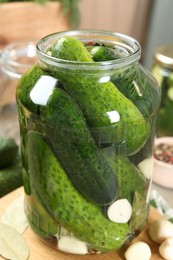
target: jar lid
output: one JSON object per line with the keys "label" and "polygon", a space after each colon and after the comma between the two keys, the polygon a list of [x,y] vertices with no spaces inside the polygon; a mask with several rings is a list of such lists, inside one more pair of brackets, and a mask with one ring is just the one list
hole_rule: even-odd
{"label": "jar lid", "polygon": [[154,59],[155,63],[159,64],[167,68],[173,69],[173,45],[169,44],[171,45],[164,45],[159,47],[155,49],[154,55]]}

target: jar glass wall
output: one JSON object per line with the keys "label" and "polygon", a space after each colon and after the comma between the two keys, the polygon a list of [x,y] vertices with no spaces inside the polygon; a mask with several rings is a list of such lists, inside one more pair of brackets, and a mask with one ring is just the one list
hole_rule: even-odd
{"label": "jar glass wall", "polygon": [[[141,49],[138,42],[132,38],[125,35],[103,31],[69,31],[50,35],[42,39],[37,45],[38,64],[30,69],[19,81],[17,91],[17,99],[21,137],[21,143],[24,171],[24,184],[26,196],[25,205],[25,211],[32,229],[43,239],[53,245],[58,249],[69,253],[84,254],[110,251],[119,249],[127,241],[139,233],[145,226],[147,220],[149,208],[149,189],[151,184],[152,166],[152,155],[155,132],[155,122],[160,100],[160,90],[154,78],[139,63]],[[72,248],[70,241],[74,243]]]}
{"label": "jar glass wall", "polygon": [[19,143],[19,136],[18,117],[16,103],[16,91],[17,83],[22,74],[28,70],[36,61],[36,51],[34,42],[24,42],[15,42],[8,45],[2,49],[0,56],[0,126],[1,124],[0,131],[0,136],[9,136],[15,138]]}

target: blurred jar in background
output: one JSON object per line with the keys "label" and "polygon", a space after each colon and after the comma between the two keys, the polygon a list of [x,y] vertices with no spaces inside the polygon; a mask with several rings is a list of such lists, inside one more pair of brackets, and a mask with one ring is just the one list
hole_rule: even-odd
{"label": "blurred jar in background", "polygon": [[173,136],[173,45],[165,45],[159,47],[155,49],[154,53],[153,60],[152,72],[155,77],[157,80],[162,92],[162,98],[160,107],[158,115],[157,126],[157,136]]}
{"label": "blurred jar in background", "polygon": [[22,74],[30,68],[36,61],[36,57],[35,42],[15,42],[8,45],[1,51],[0,56],[0,136],[7,137],[11,137],[15,138],[18,143],[19,141],[19,132],[18,117],[16,103],[16,89],[17,83]]}

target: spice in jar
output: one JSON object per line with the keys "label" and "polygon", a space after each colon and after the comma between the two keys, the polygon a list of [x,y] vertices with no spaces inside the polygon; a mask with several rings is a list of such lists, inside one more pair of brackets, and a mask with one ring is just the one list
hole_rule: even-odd
{"label": "spice in jar", "polygon": [[168,144],[162,143],[157,146],[156,147],[155,151],[154,156],[157,160],[162,161],[166,163],[173,164],[173,144],[168,145],[170,144]]}

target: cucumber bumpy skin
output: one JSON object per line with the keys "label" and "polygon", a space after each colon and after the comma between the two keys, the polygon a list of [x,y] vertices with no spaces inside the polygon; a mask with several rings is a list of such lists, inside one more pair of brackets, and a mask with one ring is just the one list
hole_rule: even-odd
{"label": "cucumber bumpy skin", "polygon": [[[106,160],[110,163],[111,167],[115,170],[118,181],[119,186],[119,190],[118,199],[126,198],[132,206],[132,215],[130,219],[130,229],[132,233],[136,230],[143,229],[145,223],[147,219],[149,205],[146,203],[149,183],[142,173],[140,171],[126,156],[120,155],[115,155],[114,148],[105,148],[101,149],[102,153]],[[107,207],[105,207],[104,212],[107,213]]]}
{"label": "cucumber bumpy skin", "polygon": [[118,188],[116,177],[114,172],[104,158],[96,146],[94,141],[90,134],[85,121],[83,115],[78,107],[67,93],[61,89],[55,88],[52,94],[49,98],[46,106],[41,107],[40,110],[41,119],[43,126],[43,132],[48,138],[54,152],[66,171],[70,179],[79,192],[92,201],[99,205],[104,205],[109,204],[116,199]]}
{"label": "cucumber bumpy skin", "polygon": [[[67,60],[82,62],[93,62],[93,60],[90,55],[89,53],[83,44],[83,43],[74,38],[70,37],[61,37],[54,43],[51,49],[51,54],[54,58],[55,57]],[[71,51],[68,51],[69,50]]]}
{"label": "cucumber bumpy skin", "polygon": [[111,78],[111,80],[122,93],[133,102],[140,111],[144,117],[145,118],[150,118],[152,114],[153,115],[158,108],[160,103],[160,90],[157,86],[156,81],[148,74],[146,78],[146,73],[140,64],[137,68],[136,65],[135,65],[125,70],[124,73],[114,74]]}
{"label": "cucumber bumpy skin", "polygon": [[[25,200],[25,212],[28,220],[31,227],[34,231],[37,234],[41,237],[47,239],[51,238],[51,237],[56,235],[60,233],[60,228],[59,224],[48,211],[43,204],[41,200],[36,193],[32,191],[32,195],[26,195]],[[32,185],[32,189],[34,186],[35,185]]]}
{"label": "cucumber bumpy skin", "polygon": [[32,182],[49,211],[54,217],[68,232],[72,232],[77,238],[86,242],[91,248],[103,252],[119,249],[124,243],[129,230],[127,223],[121,224],[114,223],[110,221],[101,213],[101,208],[88,201],[78,193],[71,183],[63,169],[47,144],[44,140],[41,134],[30,132],[28,135],[28,142],[27,146],[29,157],[29,171]]}
{"label": "cucumber bumpy skin", "polygon": [[[88,126],[93,129],[93,136],[98,143],[98,144],[110,143],[125,143],[126,151],[128,155],[133,154],[140,150],[143,146],[148,138],[150,133],[150,125],[144,118],[141,113],[135,105],[119,91],[113,83],[109,81],[100,84],[98,77],[99,71],[97,73],[98,75],[93,74],[80,70],[80,72],[76,70],[68,71],[68,70],[58,70],[49,72],[54,74],[62,83],[65,89],[72,97],[79,106],[85,116]],[[88,58],[88,52],[86,55],[86,47],[79,41],[70,37],[63,37],[56,41],[52,48],[52,56],[58,58],[66,60],[74,60],[73,53],[75,49],[75,57],[81,57],[75,60],[80,61],[91,62],[91,58]],[[108,114],[113,111],[118,112],[120,119],[118,122],[112,122],[112,118]]]}
{"label": "cucumber bumpy skin", "polygon": [[[26,121],[22,111],[25,108],[34,113],[42,113],[41,117],[44,123],[44,130],[49,137],[51,144],[56,146],[54,150],[60,158],[68,173],[70,173],[73,183],[75,182],[81,192],[99,204],[109,204],[116,198],[117,190],[117,184],[115,176],[108,165],[107,167],[94,144],[83,118],[83,116],[79,109],[75,104],[74,108],[70,98],[59,97],[57,93],[61,93],[60,96],[69,96],[62,90],[56,89],[52,103],[45,107],[34,104],[30,98],[30,92],[36,83],[44,74],[49,75],[43,71],[37,64],[20,80],[17,91],[18,97],[19,109],[21,125],[21,130],[25,136],[27,128],[32,129],[33,124],[34,129],[38,127],[37,131],[42,131],[35,121],[34,125],[29,115],[28,124],[25,128]],[[24,161],[24,153],[27,153],[25,149],[22,149],[23,153],[23,163],[27,171],[27,164],[25,159]],[[86,187],[85,176],[90,184],[90,190],[87,185]],[[65,127],[64,131],[60,126]],[[56,133],[55,129],[57,129],[58,136]],[[73,127],[73,120],[75,124]],[[73,141],[71,138],[73,135]],[[87,139],[85,144],[85,138]]]}
{"label": "cucumber bumpy skin", "polygon": [[112,147],[108,148],[101,149],[101,151],[103,155],[106,160],[110,165],[115,172],[118,180],[119,187],[119,191],[118,198],[127,198],[132,205],[134,193],[137,191],[138,192],[144,197],[146,196],[148,182],[147,180],[140,171],[128,158],[128,157],[121,155],[116,155],[113,147],[111,148]]}
{"label": "cucumber bumpy skin", "polygon": [[[19,102],[26,108],[31,112],[36,113],[38,112],[38,105],[32,102],[31,98],[30,97],[30,93],[32,89],[35,85],[38,80],[44,75],[49,75],[49,73],[41,69],[38,64],[30,68],[21,78],[18,83],[17,90],[17,102]],[[19,119],[21,119],[20,117]]]}
{"label": "cucumber bumpy skin", "polygon": [[86,46],[86,48],[90,54],[90,55],[94,61],[103,61],[114,60],[119,58],[118,54],[113,49],[103,46]]}

